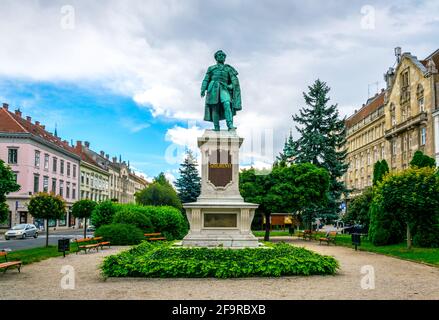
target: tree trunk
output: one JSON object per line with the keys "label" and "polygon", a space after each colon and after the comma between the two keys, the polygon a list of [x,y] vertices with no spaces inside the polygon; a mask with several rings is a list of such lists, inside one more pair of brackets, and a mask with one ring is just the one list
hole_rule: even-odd
{"label": "tree trunk", "polygon": [[407,222],[407,249],[411,249],[412,247],[411,231],[410,228],[409,224]]}
{"label": "tree trunk", "polygon": [[87,223],[87,218],[84,218],[84,238],[86,238],[86,233],[87,227],[86,229]]}
{"label": "tree trunk", "polygon": [[48,222],[49,222],[48,220],[50,219],[46,219],[46,247],[48,247],[49,243],[49,227]]}
{"label": "tree trunk", "polygon": [[270,227],[270,213],[265,213],[265,217],[266,223],[265,232],[264,241],[269,241]]}

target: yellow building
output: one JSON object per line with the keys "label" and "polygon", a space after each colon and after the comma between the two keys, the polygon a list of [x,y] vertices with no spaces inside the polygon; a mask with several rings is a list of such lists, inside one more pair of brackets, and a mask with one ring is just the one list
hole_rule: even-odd
{"label": "yellow building", "polygon": [[387,161],[391,170],[403,169],[407,168],[415,151],[420,150],[429,156],[435,157],[436,151],[435,145],[433,113],[437,109],[439,81],[436,65],[439,61],[439,49],[424,60],[419,60],[409,53],[400,54],[400,48],[396,48],[397,64],[395,69],[390,68],[385,75],[387,86],[385,101],[385,137],[388,142],[387,147]]}
{"label": "yellow building", "polygon": [[386,157],[386,142],[384,138],[385,121],[384,102],[385,93],[383,89],[381,92],[368,100],[362,107],[346,120],[347,152],[346,162],[350,165],[344,177],[347,188],[352,190],[351,196],[355,196],[361,192],[367,187],[372,185],[374,163]]}

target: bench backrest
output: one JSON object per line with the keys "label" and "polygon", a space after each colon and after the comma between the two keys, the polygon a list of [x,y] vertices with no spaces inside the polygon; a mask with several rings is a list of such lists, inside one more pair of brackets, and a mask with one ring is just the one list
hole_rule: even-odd
{"label": "bench backrest", "polygon": [[8,261],[7,258],[7,252],[5,251],[0,251],[0,257],[2,256],[6,257],[5,258],[6,263]]}
{"label": "bench backrest", "polygon": [[92,238],[92,240],[99,241],[103,239],[103,237],[96,237]]}
{"label": "bench backrest", "polygon": [[80,243],[84,242],[88,242],[92,240],[92,238],[82,238],[78,239],[75,239],[75,242]]}
{"label": "bench backrest", "polygon": [[329,236],[332,237],[336,237],[337,236],[337,232],[335,231],[331,231],[330,233],[329,231]]}
{"label": "bench backrest", "polygon": [[148,233],[143,235],[146,237],[157,236],[161,236],[161,233]]}

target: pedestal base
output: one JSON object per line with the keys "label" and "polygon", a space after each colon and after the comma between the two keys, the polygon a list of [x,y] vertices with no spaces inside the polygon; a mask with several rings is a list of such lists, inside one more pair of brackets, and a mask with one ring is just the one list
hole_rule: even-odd
{"label": "pedestal base", "polygon": [[259,243],[256,237],[252,234],[250,226],[254,215],[254,210],[259,205],[255,204],[242,202],[229,203],[231,202],[196,202],[185,204],[184,206],[190,225],[190,230],[182,242],[182,246],[209,247],[258,247]]}

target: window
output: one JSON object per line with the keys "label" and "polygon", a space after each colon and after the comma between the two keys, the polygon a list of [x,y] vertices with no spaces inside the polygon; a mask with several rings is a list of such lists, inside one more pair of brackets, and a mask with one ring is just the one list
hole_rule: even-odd
{"label": "window", "polygon": [[394,140],[390,143],[392,143],[392,155],[395,156],[396,154],[397,145],[397,141],[395,140]]}
{"label": "window", "polygon": [[40,151],[35,151],[35,159],[34,163],[35,167],[39,168],[40,166]]}
{"label": "window", "polygon": [[74,182],[72,185],[72,199],[75,200],[76,198],[76,185]]}
{"label": "window", "polygon": [[59,194],[62,198],[63,197],[64,181],[62,180],[60,180]]}
{"label": "window", "polygon": [[54,157],[53,160],[53,172],[56,173],[57,171],[57,158]]}
{"label": "window", "polygon": [[404,122],[407,118],[407,112],[406,107],[402,107],[402,121]]}
{"label": "window", "polygon": [[410,133],[408,133],[408,149],[411,150],[412,144],[412,134]]}
{"label": "window", "polygon": [[9,148],[8,151],[8,163],[11,164],[17,164],[18,154],[18,149],[14,148]]}
{"label": "window", "polygon": [[52,185],[51,192],[55,194],[56,194],[56,179],[54,178],[52,178]]}
{"label": "window", "polygon": [[76,174],[77,166],[75,165],[73,165],[73,178],[76,178]]}
{"label": "window", "polygon": [[367,164],[370,165],[371,163],[371,156],[369,150],[367,153]]}
{"label": "window", "polygon": [[49,169],[49,154],[45,154],[44,159],[44,169],[47,170]]}
{"label": "window", "polygon": [[34,175],[34,193],[40,192],[39,191],[39,175]]}
{"label": "window", "polygon": [[66,185],[66,198],[70,198],[70,182],[67,182]]}
{"label": "window", "polygon": [[395,108],[394,104],[392,103],[390,107],[391,123],[392,126],[395,126],[396,125],[396,121]]}
{"label": "window", "polygon": [[422,128],[421,129],[421,145],[425,145],[426,143],[426,128],[424,127]]}
{"label": "window", "polygon": [[60,160],[60,174],[64,174],[64,160]]}
{"label": "window", "polygon": [[67,176],[70,177],[70,172],[71,166],[70,162],[67,162]]}
{"label": "window", "polygon": [[418,84],[417,89],[417,94],[418,104],[419,112],[423,112],[425,111],[424,100],[424,90],[422,85],[420,84]]}
{"label": "window", "polygon": [[43,179],[43,192],[46,192],[47,194],[48,190],[48,182],[49,178],[46,176],[44,176]]}
{"label": "window", "polygon": [[85,172],[81,171],[81,184],[84,184],[84,173]]}
{"label": "window", "polygon": [[89,183],[89,175],[87,172],[86,177],[86,184],[88,187]]}
{"label": "window", "polygon": [[418,102],[419,112],[425,112],[425,110],[424,97],[422,97],[418,99]]}
{"label": "window", "polygon": [[382,144],[381,147],[381,159],[385,159],[385,151],[384,144]]}

